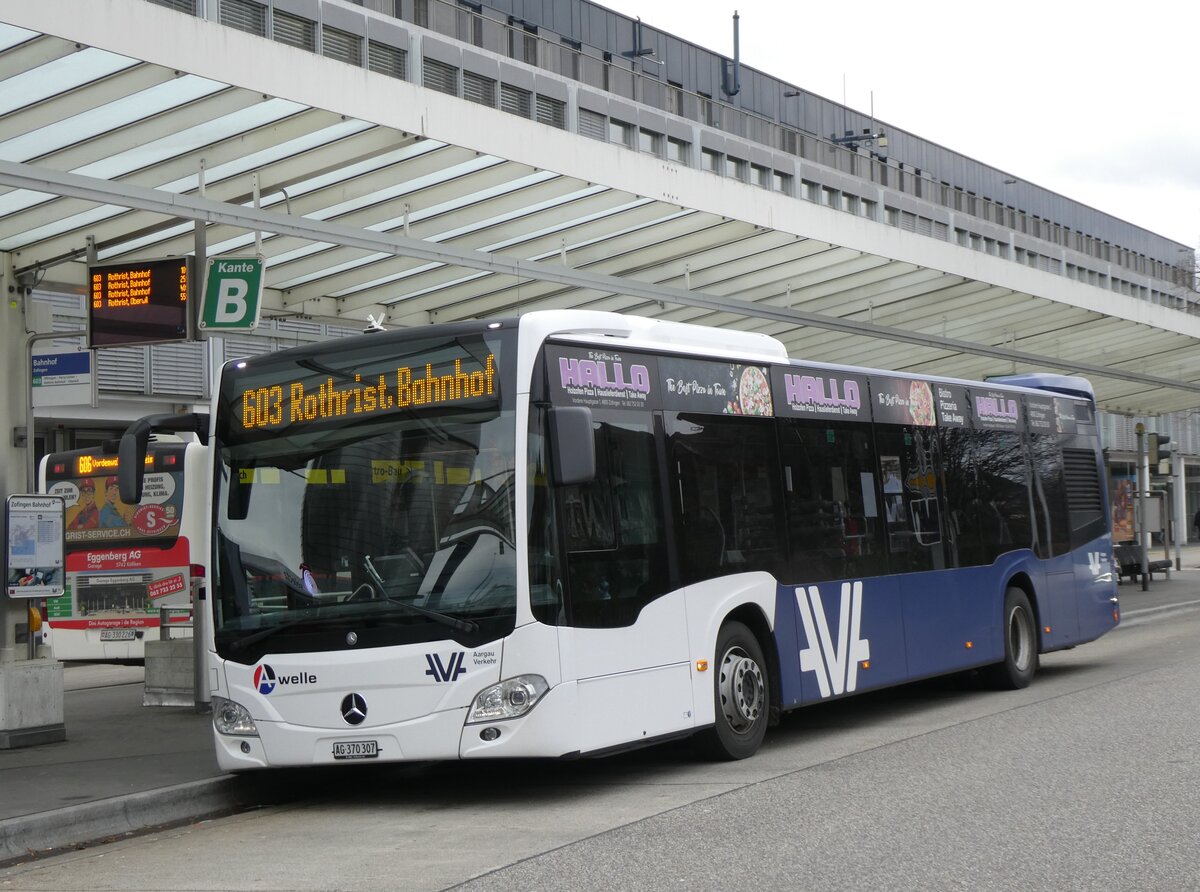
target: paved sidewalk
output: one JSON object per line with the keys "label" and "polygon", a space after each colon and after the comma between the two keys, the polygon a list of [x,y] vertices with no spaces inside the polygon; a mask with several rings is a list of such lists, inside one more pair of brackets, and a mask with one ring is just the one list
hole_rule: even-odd
{"label": "paved sidewalk", "polygon": [[215,763],[210,716],[190,707],[143,707],[143,668],[139,665],[69,663],[64,665],[64,720],[67,738],[64,742],[0,751],[0,864],[46,850],[58,850],[168,824],[186,823],[205,816],[280,800],[282,779],[270,774],[250,778],[227,775]]}
{"label": "paved sidewalk", "polygon": [[[143,669],[139,666],[104,664],[67,664],[64,670],[64,716],[67,738],[64,742],[0,751],[0,863],[170,824],[186,823],[209,815],[282,801],[297,795],[307,785],[296,782],[296,772],[268,772],[239,776],[225,775],[216,764],[211,736],[211,716],[189,707],[143,707]],[[1172,572],[1169,580],[1158,574],[1145,592],[1138,582],[1125,582],[1118,589],[1124,623],[1133,624],[1161,618],[1175,611],[1200,609],[1200,544],[1183,549],[1181,572]]]}

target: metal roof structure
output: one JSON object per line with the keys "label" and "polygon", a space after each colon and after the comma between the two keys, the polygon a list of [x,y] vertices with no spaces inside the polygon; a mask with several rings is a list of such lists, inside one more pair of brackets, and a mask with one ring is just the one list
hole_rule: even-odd
{"label": "metal roof structure", "polygon": [[[0,0],[0,245],[18,279],[82,284],[90,243],[100,261],[180,255],[196,250],[199,220],[208,256],[252,254],[258,230],[267,267],[266,313],[359,323],[380,316],[390,328],[571,306],[767,332],[783,341],[793,357],[973,378],[1028,369],[1084,375],[1092,381],[1102,408],[1153,414],[1200,406],[1200,317],[706,172],[616,146],[138,0],[80,4],[63,0]],[[412,26],[408,51],[454,46]],[[573,88],[564,81],[560,91],[569,107]],[[376,29],[402,27],[380,16]]]}

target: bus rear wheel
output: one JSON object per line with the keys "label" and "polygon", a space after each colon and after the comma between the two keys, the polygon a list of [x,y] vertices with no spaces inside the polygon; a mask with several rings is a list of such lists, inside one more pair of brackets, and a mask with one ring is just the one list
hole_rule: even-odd
{"label": "bus rear wheel", "polygon": [[707,754],[718,759],[735,760],[747,758],[758,750],[763,740],[768,723],[770,702],[769,676],[761,645],[751,631],[740,622],[731,621],[722,626],[717,638],[714,672],[715,725],[703,734],[700,741]]}
{"label": "bus rear wheel", "polygon": [[1005,651],[1004,660],[990,668],[990,679],[996,687],[1007,689],[1019,689],[1029,686],[1038,668],[1038,639],[1034,614],[1027,594],[1019,587],[1011,586],[1006,590],[1004,613],[1004,633]]}

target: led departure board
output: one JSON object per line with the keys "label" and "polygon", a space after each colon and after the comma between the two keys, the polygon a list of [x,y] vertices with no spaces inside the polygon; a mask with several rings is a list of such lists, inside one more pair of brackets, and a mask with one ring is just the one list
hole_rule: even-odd
{"label": "led departure board", "polygon": [[93,265],[89,267],[89,347],[105,347],[187,340],[190,334],[189,313],[191,266],[189,257],[179,257],[160,260]]}

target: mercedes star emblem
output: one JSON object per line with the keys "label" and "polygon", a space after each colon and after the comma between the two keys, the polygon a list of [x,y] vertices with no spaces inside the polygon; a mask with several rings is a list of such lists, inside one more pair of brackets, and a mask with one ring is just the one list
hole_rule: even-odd
{"label": "mercedes star emblem", "polygon": [[341,703],[341,716],[349,725],[359,725],[365,720],[367,712],[367,706],[364,698],[359,693],[353,693],[346,696]]}
{"label": "mercedes star emblem", "polygon": [[352,646],[356,645],[358,641],[358,637],[356,633],[351,631],[346,634],[346,642],[348,646]]}

